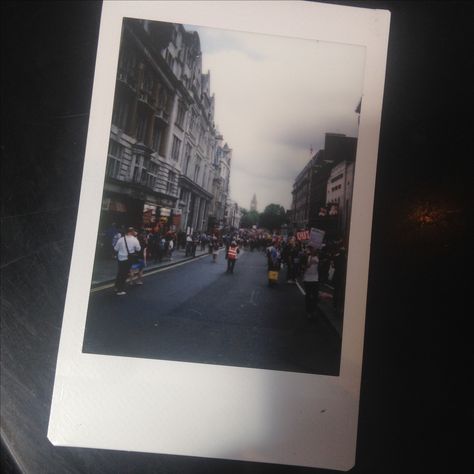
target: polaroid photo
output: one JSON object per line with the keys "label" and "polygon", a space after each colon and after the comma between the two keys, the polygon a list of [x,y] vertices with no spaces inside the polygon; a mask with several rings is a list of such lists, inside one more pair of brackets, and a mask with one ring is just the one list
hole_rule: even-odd
{"label": "polaroid photo", "polygon": [[373,200],[390,15],[385,11],[303,2],[146,2],[106,1],[103,5],[78,218],[60,342],[48,436],[54,445],[181,455],[348,470],[355,462]]}

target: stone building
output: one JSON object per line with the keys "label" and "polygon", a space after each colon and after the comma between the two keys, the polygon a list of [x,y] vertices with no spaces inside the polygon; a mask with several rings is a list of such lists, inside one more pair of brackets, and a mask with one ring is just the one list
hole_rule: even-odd
{"label": "stone building", "polygon": [[231,162],[231,150],[217,131],[214,122],[215,97],[211,92],[210,72],[202,74],[202,57],[199,35],[195,32],[186,30],[182,25],[144,20],[126,19],[123,24],[103,200],[101,224],[105,226],[114,221],[118,224],[192,231],[208,231],[210,215],[214,221],[224,218],[223,204],[228,200],[228,186]]}
{"label": "stone building", "polygon": [[230,199],[228,199],[226,211],[225,216],[225,225],[226,229],[231,230],[236,230],[240,228],[240,221],[242,216],[240,208],[236,202]]}
{"label": "stone building", "polygon": [[[344,227],[339,215],[331,215],[327,212],[328,198],[328,182],[335,178],[340,179],[340,164],[345,163],[344,177],[348,174],[347,167],[354,163],[356,153],[357,139],[340,134],[326,133],[324,147],[315,154],[295,179],[292,192],[292,225],[294,229],[302,229],[314,227],[324,230],[329,234],[333,235],[344,232]],[[343,212],[345,216],[349,214],[344,209],[347,200],[341,201],[340,196],[338,205],[339,214]],[[331,189],[339,184],[329,186],[332,194],[340,189]]]}

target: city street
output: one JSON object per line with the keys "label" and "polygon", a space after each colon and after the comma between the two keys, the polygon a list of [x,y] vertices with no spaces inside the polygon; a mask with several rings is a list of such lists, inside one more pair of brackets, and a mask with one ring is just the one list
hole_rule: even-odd
{"label": "city street", "polygon": [[233,274],[226,274],[226,261],[221,250],[215,264],[208,255],[149,273],[144,280],[144,285],[128,288],[126,296],[116,296],[112,287],[91,293],[83,349],[89,353],[182,361],[331,375],[339,375],[340,339],[324,316],[314,323],[306,320],[303,295],[297,285],[286,283],[281,271],[279,285],[268,287],[265,255],[260,252],[241,252]]}

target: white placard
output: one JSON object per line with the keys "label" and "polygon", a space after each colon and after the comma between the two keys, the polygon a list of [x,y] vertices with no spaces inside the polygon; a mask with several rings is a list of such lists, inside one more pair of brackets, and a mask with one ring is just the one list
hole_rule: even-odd
{"label": "white placard", "polygon": [[[375,178],[389,27],[389,12],[306,2],[266,1],[245,2],[105,1],[103,5],[79,210],[58,357],[48,436],[54,445],[173,454],[349,470],[355,463],[367,285]],[[339,376],[330,376],[204,364],[88,354],[82,352],[96,240],[91,229],[98,228],[113,106],[122,23],[125,17],[195,25],[222,29],[362,46],[366,48],[362,108],[359,128],[348,259],[342,346]]]}
{"label": "white placard", "polygon": [[315,248],[319,249],[322,245],[324,240],[325,232],[319,229],[313,228],[311,228],[310,233],[309,244],[310,244],[316,247]]}

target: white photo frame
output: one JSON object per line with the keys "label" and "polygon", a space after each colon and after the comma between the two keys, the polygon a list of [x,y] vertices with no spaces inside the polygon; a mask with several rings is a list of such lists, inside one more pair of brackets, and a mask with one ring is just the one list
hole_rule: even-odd
{"label": "white photo frame", "polygon": [[[303,2],[243,2],[105,1],[103,5],[85,159],[75,238],[63,320],[48,433],[49,440],[56,445],[193,456],[324,468],[347,471],[355,462],[373,203],[390,15],[385,11]],[[95,235],[99,222],[122,24],[123,18],[137,18],[364,46],[367,50],[357,152],[348,258],[340,373],[338,377],[215,365],[87,354],[82,350],[95,249]]]}

